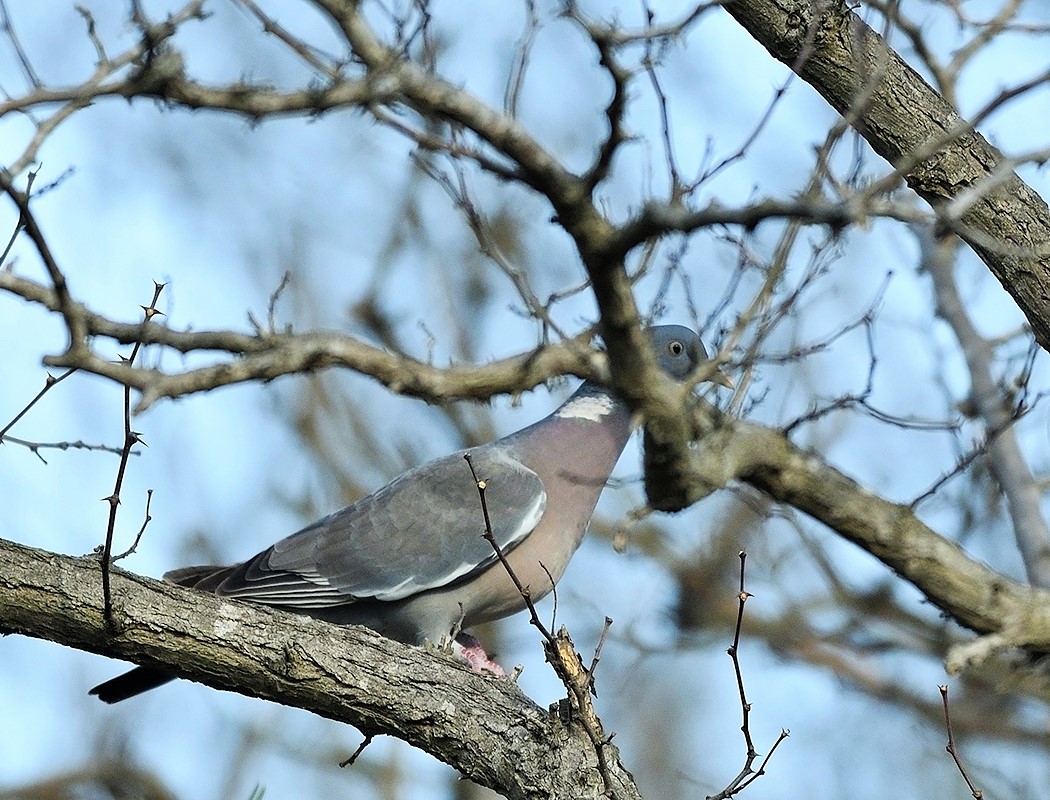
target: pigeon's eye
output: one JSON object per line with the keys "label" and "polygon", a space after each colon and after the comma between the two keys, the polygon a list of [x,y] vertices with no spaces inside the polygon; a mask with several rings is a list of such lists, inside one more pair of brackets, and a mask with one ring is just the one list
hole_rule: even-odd
{"label": "pigeon's eye", "polygon": [[685,348],[682,342],[676,340],[669,343],[668,350],[672,356],[680,356],[684,352]]}

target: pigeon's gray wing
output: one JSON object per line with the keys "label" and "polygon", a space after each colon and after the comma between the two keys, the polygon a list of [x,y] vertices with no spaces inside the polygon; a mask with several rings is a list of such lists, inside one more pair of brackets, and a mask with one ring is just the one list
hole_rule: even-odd
{"label": "pigeon's gray wing", "polygon": [[[234,570],[218,589],[222,594],[269,605],[315,608],[339,605],[367,597],[391,602],[448,584],[494,563],[497,558],[489,542],[484,539],[485,523],[477,485],[461,451],[409,471],[375,493],[285,539]],[[479,478],[486,482],[486,501],[495,540],[507,552],[523,540],[539,522],[546,505],[546,492],[538,475],[515,459],[497,443],[469,451]]]}

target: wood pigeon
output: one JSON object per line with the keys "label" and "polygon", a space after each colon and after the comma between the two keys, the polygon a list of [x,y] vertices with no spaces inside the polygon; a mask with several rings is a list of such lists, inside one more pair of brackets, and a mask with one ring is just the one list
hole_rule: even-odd
{"label": "wood pigeon", "polygon": [[[633,418],[626,405],[606,388],[588,380],[550,416],[494,442],[455,453],[411,469],[379,490],[287,537],[247,561],[229,567],[211,566],[188,567],[167,573],[164,580],[227,597],[262,604],[339,623],[363,625],[393,639],[412,644],[447,643],[475,670],[504,674],[465,628],[524,610],[526,604],[483,534],[485,529],[478,489],[464,455],[468,453],[479,478],[486,481],[486,502],[495,539],[521,583],[537,601],[552,590],[584,536],[600,494],[630,436]],[[685,379],[708,357],[703,343],[691,329],[667,324],[648,331],[661,368],[675,379]],[[106,703],[118,702],[174,679],[171,674],[142,666],[90,690]],[[711,380],[732,387],[731,381],[718,372]]]}

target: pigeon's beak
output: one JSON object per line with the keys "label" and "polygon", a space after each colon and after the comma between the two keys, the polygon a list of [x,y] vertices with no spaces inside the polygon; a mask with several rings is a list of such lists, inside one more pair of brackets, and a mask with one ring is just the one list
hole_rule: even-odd
{"label": "pigeon's beak", "polygon": [[[731,389],[735,389],[735,384],[733,380],[719,369],[715,368],[704,380],[704,383],[711,383]],[[708,365],[702,361],[700,367]]]}
{"label": "pigeon's beak", "polygon": [[709,380],[721,386],[731,389],[735,389],[735,384],[731,378],[723,373],[719,370],[716,370]]}

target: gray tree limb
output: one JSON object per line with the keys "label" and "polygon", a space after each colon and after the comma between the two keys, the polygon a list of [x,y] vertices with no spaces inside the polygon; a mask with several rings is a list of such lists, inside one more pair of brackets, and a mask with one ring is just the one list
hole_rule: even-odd
{"label": "gray tree limb", "polygon": [[[581,358],[581,354],[594,355],[587,347],[589,336],[585,333],[564,342],[483,365],[452,366],[444,368],[369,344],[339,331],[259,331],[252,333],[223,330],[179,331],[153,319],[147,324],[118,322],[95,312],[74,300],[69,309],[89,336],[103,336],[123,344],[159,345],[181,353],[208,351],[237,357],[206,366],[168,372],[154,367],[138,367],[99,356],[93,350],[79,349],[43,358],[46,366],[73,367],[114,380],[141,392],[135,411],[141,412],[161,398],[175,398],[241,382],[270,380],[286,375],[312,372],[342,366],[373,378],[399,393],[435,402],[457,399],[488,399],[496,394],[526,391],[557,375],[570,374],[601,378],[604,365],[599,358]],[[59,299],[54,289],[10,271],[0,270],[0,288],[58,313]]]}
{"label": "gray tree limb", "polygon": [[980,634],[996,635],[996,649],[1017,646],[1050,653],[1050,592],[1012,580],[966,554],[960,546],[928,528],[909,506],[891,502],[873,493],[827,463],[817,454],[803,450],[778,431],[728,417],[707,404],[699,405],[693,417],[694,434],[704,445],[693,452],[690,481],[698,495],[710,492],[732,480],[742,480],[779,501],[794,506],[866,550],[920,590],[932,604],[960,624]]}
{"label": "gray tree limb", "polygon": [[[366,733],[399,737],[448,763],[468,777],[517,800],[596,797],[604,790],[593,747],[582,727],[538,707],[511,682],[474,674],[449,656],[391,641],[363,628],[341,626],[193,591],[113,569],[112,578],[118,630],[108,630],[103,616],[99,562],[92,557],[72,558],[0,540],[0,631],[27,635],[169,671],[211,686],[309,710],[325,717],[351,724]],[[615,747],[604,747],[618,799],[640,797],[629,773],[620,765]]]}

